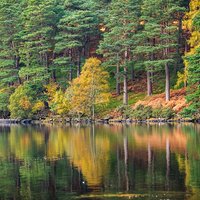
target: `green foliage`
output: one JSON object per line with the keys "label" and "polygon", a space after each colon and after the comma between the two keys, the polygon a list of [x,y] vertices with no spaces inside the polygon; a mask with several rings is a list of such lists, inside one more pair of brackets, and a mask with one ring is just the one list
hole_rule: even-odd
{"label": "green foliage", "polygon": [[168,82],[166,88],[166,93],[169,93],[170,82],[169,77],[168,70],[169,66],[178,67],[182,66],[181,53],[179,50],[178,38],[180,38],[180,29],[174,21],[177,20],[179,25],[183,13],[185,9],[181,6],[181,2],[176,0],[169,1],[155,0],[144,0],[141,11],[140,23],[141,27],[141,31],[137,32],[136,37],[136,42],[137,46],[133,53],[138,54],[138,61],[141,60],[145,69],[149,75],[148,79],[151,85],[152,81],[156,72],[165,70],[166,74],[166,81]]}
{"label": "green foliage", "polygon": [[0,91],[0,116],[1,118],[5,118],[9,116],[9,111],[8,107],[9,103],[9,98],[11,94],[11,89],[7,89],[9,88],[5,89],[4,89]]}
{"label": "green foliage", "polygon": [[172,109],[168,108],[157,108],[153,109],[152,113],[152,117],[157,118],[161,118],[170,119],[174,118],[175,114],[175,113]]}
{"label": "green foliage", "polygon": [[[1,0],[0,5],[0,112],[1,117],[9,116],[9,106],[12,117],[33,117],[37,115],[39,108],[43,109],[47,96],[49,97],[49,105],[52,113],[61,115],[65,115],[71,112],[89,114],[94,107],[96,111],[104,110],[109,111],[120,105],[118,99],[125,104],[134,104],[136,100],[135,95],[141,96],[135,93],[128,101],[129,83],[130,76],[134,80],[133,72],[141,74],[134,76],[140,80],[146,70],[148,83],[153,85],[153,89],[160,92],[159,87],[163,90],[164,86],[164,75],[166,78],[166,86],[173,85],[175,81],[177,72],[172,76],[169,84],[169,73],[178,70],[182,64],[181,57],[185,42],[181,41],[188,37],[180,28],[183,20],[183,26],[191,36],[189,40],[190,50],[185,57],[186,73],[181,69],[178,74],[180,86],[188,80],[188,95],[187,99],[190,105],[185,112],[187,116],[199,117],[199,40],[199,2],[195,0],[190,1],[189,11],[183,17],[188,1],[178,0],[163,1],[159,0],[129,0],[125,1],[117,0],[113,1],[109,0],[44,0]],[[103,57],[100,71],[95,72],[100,73],[103,81],[99,81],[96,85],[91,83],[91,78],[94,74],[93,67],[82,68],[84,61],[93,56]],[[104,106],[103,99],[108,103],[109,84],[113,91],[115,86],[119,98]],[[53,94],[45,94],[44,86],[50,83],[58,84]],[[129,107],[125,106],[122,110],[124,117],[131,115]],[[150,108],[144,108],[144,118],[149,118],[151,114]],[[107,71],[111,74],[110,85],[107,81],[108,76]],[[71,97],[76,93],[74,87],[78,91],[76,100]],[[140,118],[139,108],[135,112],[135,116]],[[124,84],[122,98],[121,93],[122,79]],[[97,74],[94,81],[99,80]],[[168,117],[168,112],[162,115]],[[97,87],[99,83],[104,87]],[[162,74],[165,69],[166,75]],[[97,56],[97,53],[103,54]],[[168,86],[166,90],[170,91]]]}
{"label": "green foliage", "polygon": [[8,84],[12,82],[16,82],[18,79],[18,69],[19,51],[18,53],[19,41],[18,34],[20,29],[21,23],[20,25],[19,17],[21,10],[20,5],[18,1],[14,0],[15,1],[1,1],[0,4],[0,30],[1,34],[0,41],[0,80],[1,78],[0,84],[0,88],[7,86]]}
{"label": "green foliage", "polygon": [[133,111],[132,117],[139,120],[144,120],[148,119],[152,117],[152,108],[150,106],[138,105]]}
{"label": "green foliage", "polygon": [[130,118],[132,116],[133,112],[133,110],[131,106],[129,105],[121,105],[116,108],[116,112],[120,112],[122,116],[122,117],[126,119],[126,118]]}
{"label": "green foliage", "polygon": [[185,73],[187,73],[188,83],[188,94],[186,98],[190,105],[181,114],[185,117],[191,117],[196,119],[200,119],[200,63],[200,28],[198,19],[200,18],[200,2],[195,0],[190,1],[190,10],[186,15],[187,19],[185,22],[187,29],[191,31],[191,35],[189,40],[188,43],[189,43],[191,47],[190,52],[187,53],[185,57],[186,68]]}
{"label": "green foliage", "polygon": [[73,71],[77,69],[77,74],[80,75],[80,69],[82,61],[87,57],[82,53],[88,46],[88,42],[90,38],[98,34],[98,14],[92,11],[93,6],[91,1],[83,0],[66,0],[63,6],[63,15],[58,24],[58,33],[56,36],[55,52],[59,55],[54,61],[54,66],[59,66],[59,70],[67,73],[70,81],[72,81]]}
{"label": "green foliage", "polygon": [[42,89],[36,85],[26,83],[24,84],[19,86],[15,91],[10,97],[10,101],[9,108],[11,114],[11,118],[32,118],[34,114],[35,114],[39,111],[40,111],[44,108],[44,104],[43,102],[45,98],[44,97],[42,94]]}
{"label": "green foliage", "polygon": [[172,109],[168,108],[154,108],[154,109],[150,106],[145,106],[140,104],[135,108],[134,109],[130,106],[124,105],[117,107],[116,112],[122,113],[121,114],[123,118],[130,118],[140,120],[146,120],[151,118],[155,118],[157,119],[162,118],[167,119],[171,119],[175,116],[175,112]]}

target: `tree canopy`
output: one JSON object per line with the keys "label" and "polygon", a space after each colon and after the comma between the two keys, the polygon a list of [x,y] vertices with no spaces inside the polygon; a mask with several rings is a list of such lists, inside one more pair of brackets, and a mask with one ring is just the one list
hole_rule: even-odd
{"label": "tree canopy", "polygon": [[[145,82],[146,86],[146,94],[150,96],[164,91],[166,102],[171,100],[171,90],[177,87],[188,87],[188,93],[187,99],[190,106],[186,110],[187,116],[197,116],[199,105],[199,55],[200,27],[199,0],[188,1],[178,0],[165,1],[161,0],[104,0],[100,1],[94,0],[14,0],[1,0],[0,5],[0,113],[1,117],[25,117],[38,118],[42,111],[47,116],[53,114],[67,116],[73,113],[76,115],[91,116],[91,112],[100,106],[100,107],[117,96],[126,107],[131,102],[136,102],[131,98],[132,93],[139,93],[137,88],[134,92],[135,85]],[[107,105],[116,109],[115,103]]]}

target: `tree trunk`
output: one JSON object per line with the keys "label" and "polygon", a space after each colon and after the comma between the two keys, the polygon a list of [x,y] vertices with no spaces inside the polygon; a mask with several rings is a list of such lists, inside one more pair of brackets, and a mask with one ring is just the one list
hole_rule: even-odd
{"label": "tree trunk", "polygon": [[178,44],[176,48],[176,52],[177,56],[176,63],[174,69],[174,73],[178,73],[176,72],[178,71],[182,61],[181,61],[182,59],[180,49],[181,51],[182,45],[182,39],[183,41],[182,36],[182,16],[179,20],[178,25],[178,29],[177,42]]}
{"label": "tree trunk", "polygon": [[[20,58],[19,56],[15,56],[15,66],[17,70],[19,70]],[[20,85],[22,82],[20,77],[18,77],[18,81]]]}
{"label": "tree trunk", "polygon": [[119,63],[117,63],[116,74],[116,94],[119,95],[120,95],[120,79],[119,75],[120,71]]}
{"label": "tree trunk", "polygon": [[[56,70],[55,67],[52,71],[52,78],[55,83],[57,80],[56,74]],[[53,53],[52,58],[53,61],[56,57],[55,53]]]}
{"label": "tree trunk", "polygon": [[128,87],[127,72],[127,67],[124,67],[124,86],[123,91],[124,89],[123,94],[123,103],[124,105],[128,105]]}
{"label": "tree trunk", "polygon": [[73,63],[72,56],[72,49],[69,50],[70,62],[71,60],[70,64],[70,68],[69,77],[69,81],[71,82],[73,78],[72,75],[73,77],[72,72],[73,74],[72,69],[72,61]]}
{"label": "tree trunk", "polygon": [[166,82],[165,89],[166,101],[170,101],[170,75],[169,68],[168,64],[165,64],[165,68]]}
{"label": "tree trunk", "polygon": [[94,122],[95,118],[95,105],[93,103],[92,108],[92,119]]}
{"label": "tree trunk", "polygon": [[52,78],[55,83],[56,81],[56,71],[57,70],[53,69],[52,74]]}
{"label": "tree trunk", "polygon": [[151,77],[151,73],[148,69],[147,74],[147,95],[150,96],[152,95],[152,82]]}
{"label": "tree trunk", "polygon": [[70,69],[69,78],[70,83],[71,82],[73,78],[72,75],[72,65],[70,65]]}
{"label": "tree trunk", "polygon": [[81,57],[80,59],[81,55],[80,57],[80,52],[78,52],[78,57],[77,70],[77,77],[79,77],[81,73]]}
{"label": "tree trunk", "polygon": [[128,53],[128,48],[125,52],[125,56],[124,69],[124,75],[123,73],[124,79],[124,86],[123,91],[124,89],[123,96],[123,103],[124,105],[128,105],[128,81],[127,70],[126,63],[127,65],[126,61],[127,63]]}
{"label": "tree trunk", "polygon": [[135,79],[135,75],[134,66],[132,64],[131,69],[131,81],[133,82]]}

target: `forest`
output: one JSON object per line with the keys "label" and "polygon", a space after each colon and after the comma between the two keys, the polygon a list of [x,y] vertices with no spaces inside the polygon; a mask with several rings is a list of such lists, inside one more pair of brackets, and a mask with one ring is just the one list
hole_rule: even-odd
{"label": "forest", "polygon": [[0,0],[0,118],[25,119],[43,119],[54,116],[62,118],[71,117],[103,118],[107,117],[140,119],[161,118],[183,118],[200,119],[200,0],[194,0],[67,0]]}

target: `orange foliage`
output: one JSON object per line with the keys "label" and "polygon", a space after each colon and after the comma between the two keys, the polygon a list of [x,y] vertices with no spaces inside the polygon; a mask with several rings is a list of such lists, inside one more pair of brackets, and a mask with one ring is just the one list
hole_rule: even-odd
{"label": "orange foliage", "polygon": [[150,106],[154,108],[165,107],[167,107],[172,109],[177,113],[183,110],[183,108],[187,107],[188,105],[185,98],[186,92],[184,88],[183,89],[175,90],[171,91],[171,100],[168,102],[165,101],[165,93],[160,94],[151,96],[152,97],[147,97],[146,99],[142,101],[138,101],[133,107],[134,108],[138,106],[139,105]]}
{"label": "orange foliage", "polygon": [[30,102],[28,97],[26,96],[24,97],[20,100],[20,106],[24,108],[26,110],[30,109],[32,105],[31,106],[31,102]]}

